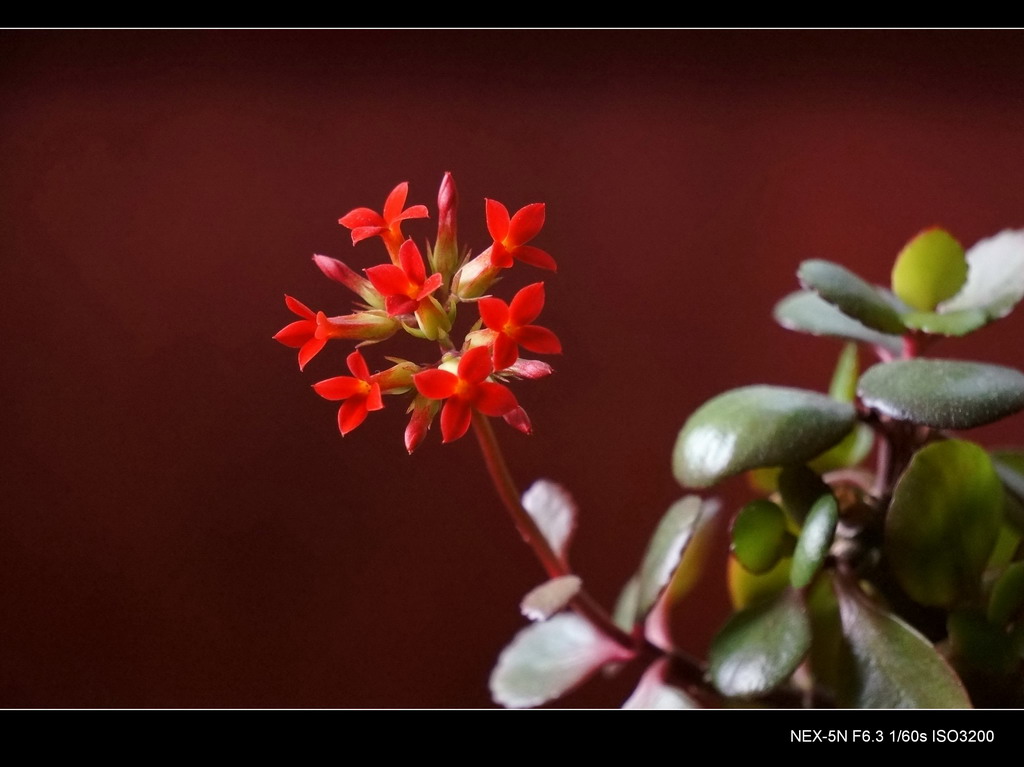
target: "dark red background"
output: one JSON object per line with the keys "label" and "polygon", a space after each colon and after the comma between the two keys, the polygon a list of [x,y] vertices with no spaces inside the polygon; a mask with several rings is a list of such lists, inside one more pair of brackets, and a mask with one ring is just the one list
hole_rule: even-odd
{"label": "dark red background", "polygon": [[[443,171],[454,172],[463,202],[462,240],[485,247],[482,198],[548,203],[548,222],[537,242],[559,260],[555,277],[517,266],[504,290],[546,277],[549,303],[542,318],[565,342],[556,377],[516,387],[537,428],[531,439],[496,424],[521,484],[549,475],[571,487],[583,509],[573,559],[594,594],[609,604],[636,564],[659,514],[682,492],[670,476],[669,453],[682,420],[702,401],[725,388],[756,382],[824,387],[839,345],[786,333],[769,320],[772,304],[795,286],[793,271],[804,257],[829,257],[883,284],[896,251],[919,229],[939,222],[968,244],[1006,227],[1024,227],[1024,36],[1019,32],[210,31],[0,32],[0,285],[4,286],[0,551],[0,705],[13,706],[489,706],[486,680],[499,651],[521,625],[516,602],[542,575],[512,530],[485,476],[472,439],[442,447],[437,434],[411,459],[402,449],[403,415],[394,404],[342,441],[331,405],[312,394],[308,384],[343,371],[344,345],[334,344],[301,375],[293,353],[269,339],[288,319],[284,291],[332,315],[348,311],[348,295],[317,273],[308,257],[322,251],[362,268],[382,260],[379,242],[352,247],[336,218],[357,205],[379,206],[395,182],[411,181],[411,202],[431,205]],[[1020,316],[945,347],[948,354],[1022,365]],[[718,569],[683,610],[682,643],[699,652],[726,609]],[[597,681],[567,701],[575,705],[618,705],[638,670],[612,683]],[[979,434],[988,440],[1021,442],[1021,416]],[[420,240],[431,232],[423,223],[405,228]]]}

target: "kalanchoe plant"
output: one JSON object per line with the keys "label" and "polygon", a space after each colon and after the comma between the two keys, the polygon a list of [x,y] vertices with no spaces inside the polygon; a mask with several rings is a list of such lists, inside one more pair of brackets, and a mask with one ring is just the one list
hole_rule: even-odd
{"label": "kalanchoe plant", "polygon": [[[508,300],[488,294],[503,272],[521,263],[554,271],[553,257],[531,244],[544,225],[545,205],[534,202],[511,215],[503,204],[487,199],[483,209],[492,243],[478,255],[459,254],[455,181],[446,173],[438,195],[438,238],[422,252],[402,231],[402,222],[429,217],[425,205],[405,207],[409,185],[402,183],[389,194],[382,213],[361,207],[340,218],[356,242],[381,236],[391,262],[365,268],[365,279],[337,259],[313,257],[321,272],[352,290],[360,299],[353,313],[330,318],[286,296],[286,306],[299,317],[274,337],[299,351],[300,370],[333,338],[375,345],[401,330],[424,341],[428,356],[418,362],[396,359],[377,373],[358,348],[347,356],[349,373],[320,381],[312,388],[325,399],[339,401],[338,430],[347,435],[391,397],[404,398],[411,414],[404,441],[410,453],[421,443],[438,412],[443,442],[455,441],[473,428],[498,495],[549,577],[524,597],[520,610],[531,621],[500,654],[489,684],[495,701],[510,708],[542,705],[573,689],[601,669],[611,673],[631,661],[645,669],[625,708],[679,708],[750,705],[893,707],[1024,705],[1024,450],[988,451],[952,432],[987,424],[1024,409],[1024,374],[998,365],[920,356],[943,336],[962,336],[1006,315],[1024,296],[1024,231],[1005,231],[965,251],[948,232],[932,228],[912,239],[895,260],[890,291],[870,284],[841,266],[822,260],[805,261],[797,271],[802,288],[777,304],[774,317],[789,330],[845,340],[828,393],[757,384],[727,392],[701,406],[681,428],[671,462],[683,487],[704,489],[742,473],[759,495],[732,516],[727,576],[735,611],[713,639],[706,662],[679,649],[669,629],[669,617],[703,567],[720,503],[688,494],[669,508],[652,535],[643,559],[610,614],[589,595],[568,557],[578,511],[568,491],[544,478],[519,495],[488,418],[498,417],[527,434],[532,425],[508,383],[549,375],[550,365],[520,355],[560,353],[558,336],[535,322],[544,307],[544,283],[526,285]],[[453,335],[460,309],[475,322],[459,341]],[[879,360],[860,375],[860,347]]]}

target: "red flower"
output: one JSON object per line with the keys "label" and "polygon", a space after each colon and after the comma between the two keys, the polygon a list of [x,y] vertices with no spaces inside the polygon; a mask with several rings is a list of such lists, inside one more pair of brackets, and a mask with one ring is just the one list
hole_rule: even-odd
{"label": "red flower", "polygon": [[534,238],[542,228],[545,218],[545,204],[535,203],[525,206],[510,218],[507,208],[499,202],[486,198],[486,220],[488,230],[494,241],[491,247],[490,259],[492,264],[500,268],[512,267],[514,258],[535,266],[554,271],[557,264],[547,252],[525,244]]}
{"label": "red flower", "polygon": [[530,324],[541,312],[545,299],[543,282],[527,285],[517,293],[510,305],[498,298],[488,297],[480,299],[478,304],[484,324],[495,333],[493,348],[494,370],[503,370],[514,364],[518,358],[518,345],[534,352],[554,354],[561,353],[561,344],[556,335],[546,328]]}
{"label": "red flower", "polygon": [[316,333],[318,324],[315,313],[296,299],[286,295],[285,300],[286,306],[294,313],[304,319],[290,323],[272,337],[285,345],[294,348],[299,348],[298,357],[298,363],[301,371],[310,360],[318,354],[327,342],[327,337],[317,338]]}
{"label": "red flower", "polygon": [[321,396],[331,401],[344,400],[338,412],[338,426],[342,435],[349,433],[364,421],[369,411],[378,410],[383,408],[380,384],[371,377],[367,364],[359,351],[353,351],[347,358],[347,366],[354,376],[338,376],[321,381],[313,385],[314,390]]}
{"label": "red flower", "polygon": [[403,210],[408,192],[408,182],[402,182],[394,188],[385,201],[382,215],[368,208],[356,208],[338,220],[340,224],[350,229],[353,244],[370,237],[380,235],[388,248],[393,260],[397,262],[397,252],[404,239],[401,230],[401,222],[405,220],[428,217],[428,211],[425,205],[416,205]]}
{"label": "red flower", "polygon": [[486,380],[492,372],[488,346],[473,347],[460,358],[456,374],[440,369],[433,369],[420,372],[413,377],[416,387],[423,396],[437,400],[447,400],[441,414],[441,427],[444,443],[451,442],[463,436],[470,427],[473,409],[489,416],[503,416],[519,407],[517,401],[510,390],[503,385]]}
{"label": "red flower", "polygon": [[413,241],[409,239],[402,243],[399,253],[399,265],[385,264],[369,268],[365,271],[373,285],[385,298],[385,307],[390,315],[406,314],[415,312],[426,298],[442,285],[442,274],[436,273],[427,279],[422,255]]}

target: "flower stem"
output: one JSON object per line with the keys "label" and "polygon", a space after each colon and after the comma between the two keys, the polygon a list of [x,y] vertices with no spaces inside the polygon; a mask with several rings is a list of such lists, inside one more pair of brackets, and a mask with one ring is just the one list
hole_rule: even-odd
{"label": "flower stem", "polygon": [[[510,473],[488,418],[479,412],[473,412],[473,425],[485,463],[496,490],[523,539],[531,548],[543,566],[549,577],[554,578],[570,574],[569,569],[559,555],[553,550],[534,520],[521,504],[520,494]],[[587,592],[582,589],[570,604],[580,614],[611,639],[626,648],[636,651],[636,644],[632,637],[615,624],[607,613]]]}

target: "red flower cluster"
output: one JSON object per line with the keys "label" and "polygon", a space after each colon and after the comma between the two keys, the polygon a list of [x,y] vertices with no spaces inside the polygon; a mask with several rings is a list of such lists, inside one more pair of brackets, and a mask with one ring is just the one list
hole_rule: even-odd
{"label": "red flower cluster", "polygon": [[[401,232],[404,221],[429,217],[426,205],[405,207],[409,183],[398,184],[388,196],[380,214],[368,208],[356,208],[338,220],[351,231],[353,245],[380,235],[392,262],[366,268],[364,278],[338,260],[317,254],[313,260],[325,275],[348,288],[362,300],[353,313],[332,318],[286,295],[286,306],[300,318],[281,329],[273,338],[298,351],[300,371],[333,339],[356,340],[361,346],[386,340],[400,329],[435,345],[434,362],[417,363],[391,358],[393,366],[374,374],[360,351],[352,351],[346,359],[350,374],[321,380],[312,387],[323,398],[339,402],[338,427],[343,436],[359,426],[370,412],[384,408],[384,395],[411,395],[410,417],[404,444],[411,453],[424,437],[439,410],[444,443],[460,438],[469,429],[474,411],[503,419],[523,432],[531,431],[529,418],[505,382],[511,379],[536,379],[552,372],[545,362],[520,358],[519,347],[535,353],[560,353],[561,345],[554,333],[533,323],[544,307],[544,285],[540,282],[523,287],[509,303],[485,294],[497,278],[517,261],[554,271],[557,266],[549,253],[527,244],[538,235],[545,221],[544,203],[529,204],[511,215],[503,204],[485,199],[485,217],[492,244],[474,258],[467,253],[460,260],[456,226],[457,194],[451,174],[445,174],[438,196],[438,233],[425,261],[419,248]],[[459,309],[478,306],[479,320],[458,345],[451,337]]]}

